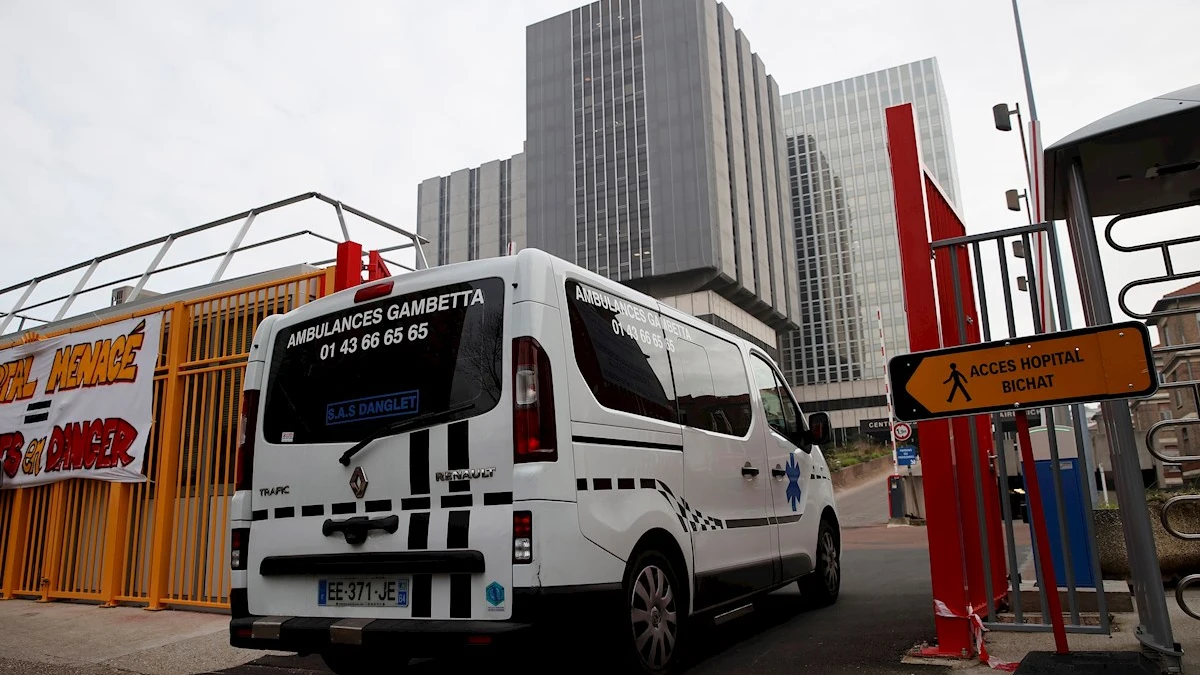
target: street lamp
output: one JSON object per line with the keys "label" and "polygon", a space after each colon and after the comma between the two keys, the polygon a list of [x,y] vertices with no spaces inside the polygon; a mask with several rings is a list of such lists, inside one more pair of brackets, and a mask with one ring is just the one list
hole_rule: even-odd
{"label": "street lamp", "polygon": [[1025,201],[1025,208],[1029,222],[1033,224],[1032,214],[1029,208],[1028,192],[1024,190],[1011,189],[1006,191],[1005,195],[1007,208],[1011,211],[1021,211],[1021,201]]}

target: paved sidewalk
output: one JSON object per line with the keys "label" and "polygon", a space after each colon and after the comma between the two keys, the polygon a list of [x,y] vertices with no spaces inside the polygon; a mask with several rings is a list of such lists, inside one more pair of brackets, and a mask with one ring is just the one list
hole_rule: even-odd
{"label": "paved sidewalk", "polygon": [[114,675],[118,673],[149,675],[187,675],[221,670],[246,663],[263,656],[262,652],[233,649],[228,644],[228,616],[223,614],[187,611],[150,612],[139,608],[101,608],[95,605],[61,602],[41,604],[25,600],[0,601],[0,674],[30,672],[90,675]]}

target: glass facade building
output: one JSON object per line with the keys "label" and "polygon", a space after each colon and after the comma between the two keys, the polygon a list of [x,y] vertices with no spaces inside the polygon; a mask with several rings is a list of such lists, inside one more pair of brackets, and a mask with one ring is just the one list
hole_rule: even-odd
{"label": "glass facade building", "polygon": [[884,341],[890,356],[908,350],[893,194],[886,141],[885,108],[903,103],[913,103],[920,131],[923,159],[952,200],[958,202],[958,182],[946,100],[936,60],[930,58],[783,96],[783,123],[787,139],[789,185],[794,217],[802,328],[785,336],[782,341],[785,373],[794,384],[805,385],[882,378],[885,365],[880,347],[877,312],[882,316]]}
{"label": "glass facade building", "polygon": [[795,328],[800,311],[793,243],[791,202],[787,199],[785,145],[778,87],[724,5],[711,0],[602,0],[532,25],[527,28],[527,104],[528,244],[682,307],[737,308],[730,316],[714,316],[776,351],[775,331]]}
{"label": "glass facade building", "polygon": [[958,203],[958,180],[946,97],[936,59],[929,58],[782,96],[782,122],[786,138],[789,191],[794,215],[794,231],[799,281],[800,329],[780,336],[782,367],[802,398],[815,408],[830,411],[841,440],[857,434],[867,420],[886,418],[885,361],[880,335],[888,358],[908,351],[895,212],[886,139],[885,108],[912,102],[918,123],[923,159],[952,201]]}

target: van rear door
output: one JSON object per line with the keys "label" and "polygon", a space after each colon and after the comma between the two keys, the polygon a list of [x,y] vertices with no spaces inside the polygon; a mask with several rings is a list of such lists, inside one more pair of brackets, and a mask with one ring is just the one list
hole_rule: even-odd
{"label": "van rear door", "polygon": [[461,282],[461,269],[432,270],[365,286],[311,304],[281,319],[267,351],[252,479],[253,519],[248,547],[248,600],[251,614],[279,616],[462,619],[508,619],[507,591],[512,581],[512,413],[505,384],[509,360],[506,291],[512,265],[474,266],[489,276]]}

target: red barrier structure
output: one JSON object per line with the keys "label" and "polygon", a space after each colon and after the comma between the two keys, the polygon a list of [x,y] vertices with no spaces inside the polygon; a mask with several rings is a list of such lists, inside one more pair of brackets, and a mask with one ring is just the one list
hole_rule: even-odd
{"label": "red barrier structure", "polygon": [[[969,657],[977,653],[971,625],[986,606],[989,593],[1000,604],[1008,597],[996,470],[991,458],[993,443],[989,416],[919,422],[937,646],[925,651],[926,655]],[[964,222],[921,160],[919,138],[911,103],[886,109],[887,133],[893,183],[910,352],[925,351],[981,341],[970,262],[965,248],[938,251],[935,256],[932,242],[966,235]],[[976,496],[972,452],[976,452],[982,472],[982,503]],[[962,293],[963,316],[955,312],[955,292]],[[959,257],[952,265],[951,255]]]}

